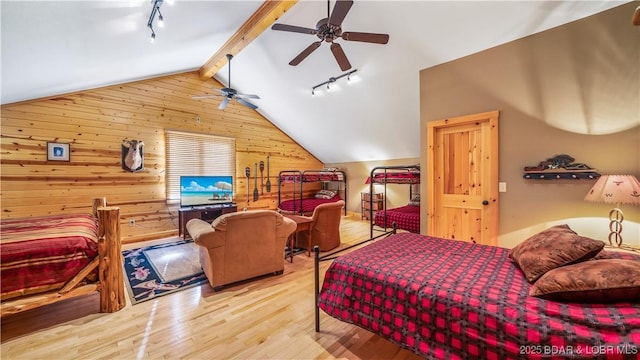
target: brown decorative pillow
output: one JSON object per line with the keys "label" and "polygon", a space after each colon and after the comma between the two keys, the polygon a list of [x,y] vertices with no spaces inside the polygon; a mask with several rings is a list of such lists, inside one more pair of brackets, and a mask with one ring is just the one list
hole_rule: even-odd
{"label": "brown decorative pillow", "polygon": [[315,198],[322,199],[332,199],[337,193],[333,191],[329,190],[323,190],[320,190],[316,193]]}
{"label": "brown decorative pillow", "polygon": [[548,271],[558,267],[580,262],[591,258],[600,252],[604,246],[604,242],[580,236],[573,231],[566,224],[552,227],[537,234],[529,238],[516,246],[510,251],[509,256],[519,267],[524,272],[525,276],[530,283],[534,282],[541,276]]}
{"label": "brown decorative pillow", "polygon": [[617,259],[588,261],[551,270],[539,278],[530,290],[530,295],[549,300],[576,302],[590,302],[603,303],[632,301],[636,302],[640,301],[640,261]]}

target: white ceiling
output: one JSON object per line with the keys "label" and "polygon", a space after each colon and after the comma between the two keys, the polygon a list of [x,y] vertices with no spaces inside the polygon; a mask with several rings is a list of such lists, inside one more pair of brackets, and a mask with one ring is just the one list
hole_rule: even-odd
{"label": "white ceiling", "polygon": [[[461,57],[618,6],[626,1],[386,1],[356,0],[342,25],[344,31],[388,33],[391,41],[386,45],[339,41],[357,73],[352,82],[340,79],[329,94],[323,89],[311,96],[311,87],[342,74],[326,43],[295,68],[287,63],[317,38],[311,35],[267,30],[232,60],[232,87],[243,93],[258,94],[262,99],[251,101],[259,106],[258,111],[322,161],[328,163],[419,157],[419,70]],[[1,20],[1,104],[8,103],[199,69],[261,5],[261,1],[177,1],[160,7],[167,26],[156,29],[157,37],[154,44],[149,43],[150,30],[146,27],[152,5],[149,0],[110,1],[13,1],[2,0],[0,4]],[[327,1],[301,0],[277,22],[311,28],[327,14]],[[227,85],[227,69],[226,65],[214,77]],[[217,108],[220,99],[191,101],[207,101]]]}

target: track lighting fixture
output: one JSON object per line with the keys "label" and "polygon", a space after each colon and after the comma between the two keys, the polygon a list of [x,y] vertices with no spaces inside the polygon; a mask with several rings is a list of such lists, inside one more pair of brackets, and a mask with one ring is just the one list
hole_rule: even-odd
{"label": "track lighting fixture", "polygon": [[311,91],[312,96],[315,95],[315,90],[318,88],[326,85],[327,92],[331,91],[330,90],[330,84],[334,83],[335,82],[339,79],[345,77],[347,77],[347,81],[350,82],[350,76],[358,70],[356,69],[355,69],[343,74],[336,77],[331,77],[326,81],[312,87],[312,93]]}
{"label": "track lighting fixture", "polygon": [[153,22],[157,14],[158,16],[158,23],[157,23],[159,27],[164,27],[164,19],[160,11],[160,6],[163,4],[164,0],[151,0],[153,7],[151,11],[147,25],[150,29],[151,33],[151,38],[150,40],[152,44],[155,40],[156,36],[153,26]]}

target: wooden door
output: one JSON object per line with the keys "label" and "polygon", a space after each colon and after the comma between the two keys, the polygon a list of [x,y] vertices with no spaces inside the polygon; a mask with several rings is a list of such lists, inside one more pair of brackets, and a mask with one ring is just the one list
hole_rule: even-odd
{"label": "wooden door", "polygon": [[483,113],[428,122],[427,127],[427,227],[426,231],[427,235],[444,238],[462,240],[491,245],[497,245],[498,227],[498,125],[499,111]]}

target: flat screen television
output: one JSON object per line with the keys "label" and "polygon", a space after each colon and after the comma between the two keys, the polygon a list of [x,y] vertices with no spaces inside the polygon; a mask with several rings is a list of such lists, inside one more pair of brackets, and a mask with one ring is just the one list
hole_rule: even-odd
{"label": "flat screen television", "polygon": [[233,176],[180,176],[180,207],[186,207],[207,206],[221,204],[228,204],[233,202]]}

